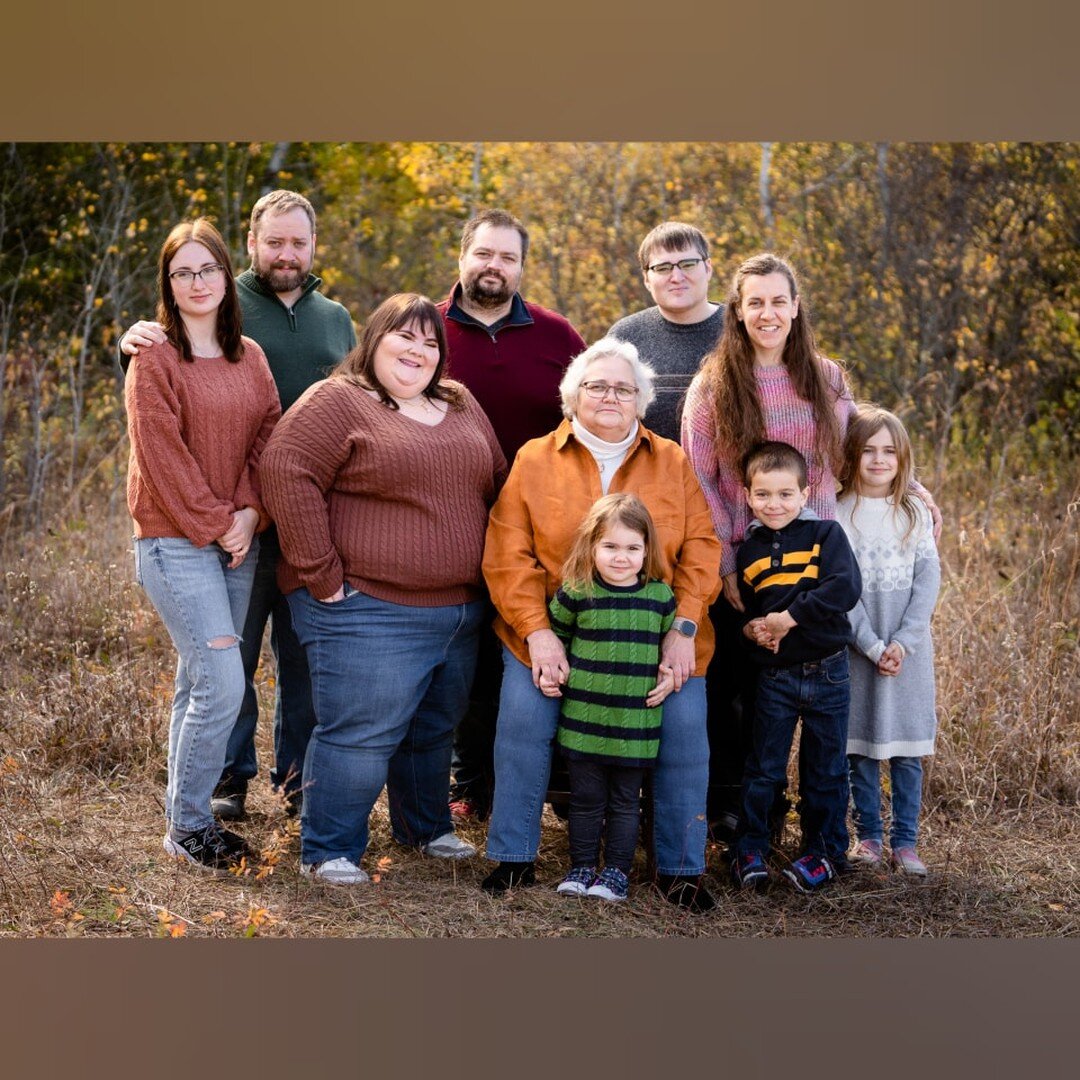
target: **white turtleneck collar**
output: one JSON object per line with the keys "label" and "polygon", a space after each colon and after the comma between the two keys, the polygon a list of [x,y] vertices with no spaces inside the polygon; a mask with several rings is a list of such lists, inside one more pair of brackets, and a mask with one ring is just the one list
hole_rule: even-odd
{"label": "white turtleneck collar", "polygon": [[587,430],[576,417],[571,420],[574,435],[590,452],[597,464],[600,474],[602,491],[606,496],[613,476],[624,460],[638,433],[638,421],[635,419],[628,435],[625,439],[615,443],[605,441]]}

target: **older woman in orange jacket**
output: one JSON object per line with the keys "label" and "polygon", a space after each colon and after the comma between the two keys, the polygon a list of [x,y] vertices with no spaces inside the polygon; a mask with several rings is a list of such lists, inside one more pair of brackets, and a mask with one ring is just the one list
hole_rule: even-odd
{"label": "older woman in orange jacket", "polygon": [[489,893],[532,883],[560,701],[539,691],[540,678],[564,681],[569,670],[564,649],[550,627],[547,604],[562,580],[561,569],[577,527],[593,503],[605,493],[623,491],[637,495],[649,509],[659,535],[664,579],[675,592],[678,617],[662,645],[661,664],[671,669],[678,690],[665,701],[659,756],[654,774],[655,841],[659,888],[669,900],[695,911],[709,910],[715,902],[698,881],[704,869],[705,809],[709,749],[706,736],[704,674],[714,648],[707,610],[718,591],[720,548],[700,485],[678,444],[649,432],[639,421],[653,397],[653,372],[629,343],[605,337],[572,361],[560,386],[565,420],[554,432],[524,445],[490,517],[483,570],[498,616],[494,627],[504,646],[504,671],[495,748],[495,792],[486,853],[500,864],[482,883]]}

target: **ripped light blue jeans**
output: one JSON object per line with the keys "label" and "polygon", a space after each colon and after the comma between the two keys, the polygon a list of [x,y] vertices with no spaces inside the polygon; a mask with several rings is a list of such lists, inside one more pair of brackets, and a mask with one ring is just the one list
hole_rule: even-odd
{"label": "ripped light blue jeans", "polygon": [[165,803],[167,827],[174,837],[203,829],[214,821],[209,802],[223,768],[228,740],[243,697],[245,682],[239,646],[258,556],[258,538],[253,539],[251,550],[239,568],[228,570],[229,555],[215,544],[199,548],[183,537],[136,538],[134,542],[136,578],[157,610],[178,652],[178,659],[168,745],[168,780]]}

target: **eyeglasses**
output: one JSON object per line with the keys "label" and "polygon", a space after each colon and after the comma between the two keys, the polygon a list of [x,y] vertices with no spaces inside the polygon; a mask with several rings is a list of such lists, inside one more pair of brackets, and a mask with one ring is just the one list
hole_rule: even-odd
{"label": "eyeglasses", "polygon": [[612,384],[602,381],[581,382],[581,387],[589,397],[596,399],[604,399],[610,391],[614,391],[616,399],[620,402],[629,402],[639,393],[639,388],[621,384]]}
{"label": "eyeglasses", "polygon": [[705,260],[700,258],[693,258],[683,259],[676,262],[661,262],[647,267],[647,270],[663,276],[670,275],[677,266],[683,273],[688,273]]}
{"label": "eyeglasses", "polygon": [[170,280],[185,287],[192,287],[195,278],[200,278],[205,284],[210,285],[216,283],[224,271],[223,266],[216,264],[212,264],[197,271],[181,270],[168,274]]}

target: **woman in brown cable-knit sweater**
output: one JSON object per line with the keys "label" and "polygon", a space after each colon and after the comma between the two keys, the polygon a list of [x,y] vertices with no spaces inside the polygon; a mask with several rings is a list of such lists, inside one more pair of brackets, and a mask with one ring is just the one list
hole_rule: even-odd
{"label": "woman in brown cable-knit sweater", "polygon": [[505,460],[486,416],[463,385],[441,378],[447,356],[443,324],[432,301],[415,294],[400,294],[385,301],[371,317],[357,346],[326,381],[315,385],[286,413],[259,465],[267,505],[276,522],[284,556],[278,577],[309,660],[317,724],[305,759],[301,872],[334,884],[360,884],[369,879],[359,866],[368,841],[368,814],[386,784],[394,837],[435,857],[464,858],[476,853],[451,830],[448,793],[452,732],[466,705],[475,664],[477,636],[485,611],[480,566],[488,511],[506,474]]}

